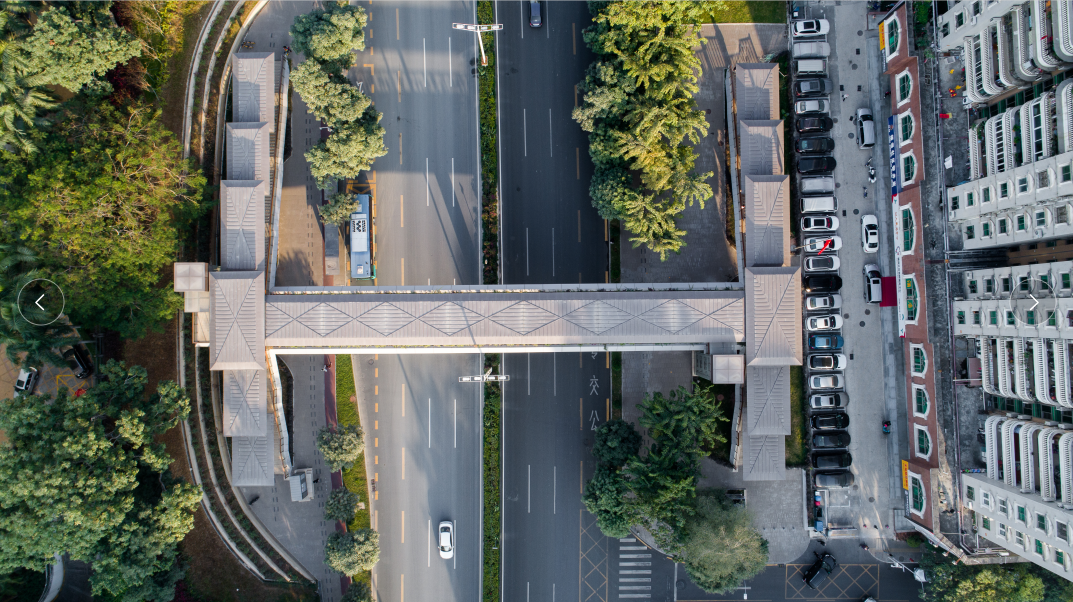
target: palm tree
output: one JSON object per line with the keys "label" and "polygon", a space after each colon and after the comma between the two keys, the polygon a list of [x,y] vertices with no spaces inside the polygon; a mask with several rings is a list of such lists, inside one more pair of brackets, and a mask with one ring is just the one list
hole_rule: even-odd
{"label": "palm tree", "polygon": [[28,130],[40,123],[38,112],[55,107],[56,103],[42,85],[39,75],[35,75],[27,55],[18,42],[19,37],[26,35],[30,28],[28,16],[33,12],[35,3],[19,2],[5,2],[0,10],[0,146],[9,146],[28,153],[33,152],[37,149],[28,136]]}
{"label": "palm tree", "polygon": [[65,320],[57,320],[43,326],[51,317],[30,304],[20,310],[18,303],[19,292],[28,284],[44,275],[36,267],[38,260],[31,250],[23,246],[9,245],[0,245],[0,344],[4,345],[8,359],[15,365],[34,366],[45,364],[63,367],[67,364],[58,349],[78,343],[78,335]]}

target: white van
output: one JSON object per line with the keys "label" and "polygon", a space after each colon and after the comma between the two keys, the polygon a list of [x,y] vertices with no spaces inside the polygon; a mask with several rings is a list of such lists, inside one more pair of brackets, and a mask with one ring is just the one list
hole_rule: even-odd
{"label": "white van", "polygon": [[831,213],[837,211],[837,199],[833,196],[807,196],[801,198],[802,208],[802,213]]}
{"label": "white van", "polygon": [[835,184],[833,176],[819,176],[815,177],[805,177],[800,180],[799,192],[803,195],[812,194],[832,194],[835,190]]}
{"label": "white van", "polygon": [[859,108],[856,113],[857,133],[859,149],[868,149],[874,147],[876,140],[875,124],[871,110],[867,108]]}
{"label": "white van", "polygon": [[822,59],[808,59],[804,60],[798,60],[794,61],[794,68],[797,74],[802,75],[826,75],[827,71],[827,62]]}
{"label": "white van", "polygon": [[830,46],[827,42],[808,41],[806,42],[797,42],[793,44],[792,50],[794,58],[827,58],[830,54]]}

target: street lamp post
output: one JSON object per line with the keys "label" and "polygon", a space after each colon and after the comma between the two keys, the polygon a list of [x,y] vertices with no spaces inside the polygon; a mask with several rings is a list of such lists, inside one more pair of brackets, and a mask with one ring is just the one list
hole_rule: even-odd
{"label": "street lamp post", "polygon": [[490,31],[498,31],[503,29],[503,24],[474,24],[452,23],[452,29],[467,31],[476,33],[478,37],[478,44],[480,48],[481,56],[481,66],[487,66],[487,58],[484,52],[480,33]]}

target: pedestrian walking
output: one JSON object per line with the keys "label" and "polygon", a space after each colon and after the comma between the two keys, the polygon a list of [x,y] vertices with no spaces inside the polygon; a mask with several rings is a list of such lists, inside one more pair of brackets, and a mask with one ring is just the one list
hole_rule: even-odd
{"label": "pedestrian walking", "polygon": [[866,543],[861,543],[860,546],[863,550],[868,551],[869,549],[869,548]]}
{"label": "pedestrian walking", "polygon": [[329,369],[328,364],[324,365],[322,372],[327,373]]}

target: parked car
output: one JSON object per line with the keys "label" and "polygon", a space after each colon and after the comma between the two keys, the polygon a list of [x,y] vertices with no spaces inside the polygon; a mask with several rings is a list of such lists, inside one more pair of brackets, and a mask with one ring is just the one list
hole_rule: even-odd
{"label": "parked car", "polygon": [[813,19],[809,20],[794,21],[792,29],[792,37],[803,37],[823,35],[829,32],[830,28],[830,24],[828,20],[824,19]]}
{"label": "parked car", "polygon": [[848,398],[845,393],[836,393],[832,394],[815,394],[810,396],[810,407],[813,409],[828,409],[845,408],[848,403]]}
{"label": "parked car", "polygon": [[[829,137],[804,137],[797,140],[795,144],[795,149],[798,153],[807,154],[813,154],[833,152],[835,145],[834,141]],[[817,130],[800,130],[803,120],[798,119],[798,123],[799,131],[803,132],[808,131],[830,131],[830,125],[827,129]],[[807,118],[810,120],[814,118]],[[828,120],[830,118],[823,118]]]}
{"label": "parked car", "polygon": [[[830,251],[836,251],[842,248],[842,239],[838,236],[823,236],[821,237],[810,237],[805,239],[803,247],[806,253],[816,253],[822,250],[825,252]],[[830,240],[830,244],[824,250],[824,243]]]}
{"label": "parked car", "polygon": [[804,270],[808,272],[837,271],[840,266],[840,262],[839,258],[833,255],[821,255],[819,256],[810,256],[805,258],[804,265]]}
{"label": "parked car", "polygon": [[813,454],[812,459],[812,464],[815,469],[830,469],[847,468],[852,465],[852,458],[851,454],[847,452],[833,454],[827,453],[823,454],[819,453]]}
{"label": "parked car", "polygon": [[844,432],[836,432],[832,433],[814,434],[812,440],[812,447],[816,449],[835,449],[848,447],[851,441],[848,433]]}
{"label": "parked car", "polygon": [[844,339],[838,335],[810,335],[808,339],[809,349],[814,351],[825,350],[836,351],[841,350],[844,344]]}
{"label": "parked car", "polygon": [[851,472],[844,471],[836,472],[815,473],[814,478],[816,488],[844,488],[851,487],[854,482],[854,478]]}
{"label": "parked car", "polygon": [[441,558],[446,559],[451,559],[454,555],[454,537],[453,522],[449,521],[440,521],[438,528],[438,547]]}
{"label": "parked car", "polygon": [[859,148],[863,150],[874,147],[876,140],[876,135],[874,118],[870,109],[866,108],[861,108],[856,111],[857,136]]}
{"label": "parked car", "polygon": [[827,58],[831,53],[831,48],[829,44],[825,42],[815,41],[803,41],[792,44],[792,54],[795,59],[816,58]]}
{"label": "parked car", "polygon": [[818,276],[809,276],[804,278],[804,292],[809,293],[838,292],[842,286],[842,279],[836,275],[820,275]]}
{"label": "parked car", "polygon": [[810,317],[806,319],[806,324],[807,330],[811,332],[831,330],[837,330],[843,327],[843,321],[841,316],[834,314],[829,315]]}
{"label": "parked car", "polygon": [[803,583],[812,589],[817,589],[837,567],[837,562],[831,554],[825,552],[822,556],[817,553],[817,561],[808,569],[803,573],[802,578]]}
{"label": "parked car", "polygon": [[862,231],[862,242],[864,253],[876,253],[879,248],[879,231],[877,219],[875,215],[866,215],[861,217]]}
{"label": "parked car", "polygon": [[822,174],[831,173],[837,166],[837,162],[834,157],[828,156],[820,157],[799,158],[797,169],[799,174]]}
{"label": "parked car", "polygon": [[[795,121],[796,128],[799,133],[805,133],[828,132],[833,128],[833,122],[831,118],[823,115],[814,116],[800,117]],[[799,139],[798,146],[802,142]]]}
{"label": "parked car", "polygon": [[842,307],[842,300],[840,294],[830,294],[828,295],[811,295],[806,297],[806,311],[812,311],[838,309]]}
{"label": "parked car", "polygon": [[539,0],[530,0],[529,4],[530,14],[530,26],[533,28],[538,28],[542,26],[541,6]]}
{"label": "parked car", "polygon": [[833,231],[838,229],[839,225],[839,221],[837,217],[829,215],[822,215],[818,216],[807,216],[801,218],[801,230],[808,232],[817,231]]}
{"label": "parked car", "polygon": [[21,393],[27,393],[32,394],[35,387],[39,379],[39,372],[37,368],[32,367],[21,369],[19,373],[14,386],[16,394]]}
{"label": "parked car", "polygon": [[844,378],[838,374],[824,374],[820,375],[814,375],[809,378],[809,388],[815,390],[819,390],[840,389],[844,387]]}
{"label": "parked car", "polygon": [[864,298],[867,303],[880,303],[882,300],[882,278],[877,264],[867,264],[863,266],[864,280]]}
{"label": "parked car", "polygon": [[812,428],[819,430],[846,429],[849,425],[849,419],[848,414],[841,412],[833,412],[835,413],[814,414],[811,419]]}
{"label": "parked car", "polygon": [[825,99],[814,99],[812,100],[806,100],[798,101],[795,105],[795,114],[816,113],[830,113],[830,101]]}
{"label": "parked car", "polygon": [[93,367],[89,360],[88,354],[85,349],[76,344],[64,352],[63,356],[74,373],[77,379],[84,379],[91,375],[93,371]]}
{"label": "parked car", "polygon": [[833,82],[827,78],[800,78],[795,81],[793,88],[796,97],[808,97],[823,96],[831,94],[834,90]]}
{"label": "parked car", "polygon": [[815,354],[809,356],[809,368],[813,370],[845,370],[848,365],[848,360],[846,356],[842,354]]}

